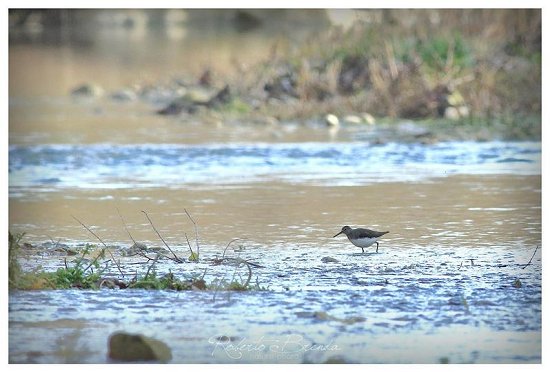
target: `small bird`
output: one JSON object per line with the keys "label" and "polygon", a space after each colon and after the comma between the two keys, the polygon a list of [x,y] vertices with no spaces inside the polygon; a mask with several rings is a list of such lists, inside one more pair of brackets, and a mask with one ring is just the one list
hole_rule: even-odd
{"label": "small bird", "polygon": [[376,253],[378,253],[378,248],[379,244],[377,240],[381,237],[390,231],[381,232],[375,231],[369,229],[359,228],[353,229],[348,226],[344,226],[340,232],[333,237],[335,237],[343,233],[347,236],[351,243],[358,247],[362,248],[362,252],[364,253],[364,249],[376,243]]}

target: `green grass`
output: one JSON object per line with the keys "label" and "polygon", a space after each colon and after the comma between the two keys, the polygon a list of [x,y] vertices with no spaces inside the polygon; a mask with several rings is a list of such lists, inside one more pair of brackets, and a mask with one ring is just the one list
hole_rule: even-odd
{"label": "green grass", "polygon": [[[253,111],[284,120],[311,119],[329,113],[344,115],[368,112],[379,118],[423,120],[445,120],[446,108],[466,108],[468,112],[448,126],[481,127],[494,131],[481,135],[505,139],[540,139],[541,107],[541,27],[540,10],[504,10],[493,12],[478,10],[385,10],[371,23],[359,21],[347,30],[334,28],[314,36],[298,48],[280,48],[276,56],[249,70],[248,87],[239,87],[240,91],[249,91],[253,98],[265,83],[275,83],[283,76],[291,76],[296,83],[295,94],[297,99],[290,95],[280,102],[276,100],[267,101]],[[236,79],[235,85],[242,84],[243,79]],[[244,108],[236,111],[246,114]]]}
{"label": "green grass", "polygon": [[8,257],[9,269],[9,288],[13,288],[17,287],[20,283],[22,278],[22,271],[20,266],[18,262],[18,258],[20,249],[20,242],[25,234],[23,233],[13,235],[10,231],[8,240],[9,246],[9,253]]}
{"label": "green grass", "polygon": [[[74,288],[79,289],[98,289],[108,287],[113,287],[155,290],[173,290],[177,291],[190,290],[211,290],[215,291],[224,290],[232,291],[265,290],[258,283],[250,284],[250,276],[245,280],[236,277],[236,269],[228,273],[233,275],[231,280],[217,279],[208,284],[204,279],[204,275],[183,275],[185,278],[178,278],[170,271],[166,274],[161,276],[157,274],[158,261],[154,261],[149,267],[145,275],[137,275],[129,281],[117,280],[118,284],[109,286],[103,283],[113,283],[113,278],[105,278],[102,274],[110,269],[108,262],[104,267],[100,267],[100,262],[105,256],[106,248],[98,249],[97,245],[87,244],[78,257],[69,262],[65,260],[64,267],[60,268],[53,272],[46,272],[40,267],[32,271],[24,272],[21,268],[18,259],[21,253],[21,241],[25,234],[21,233],[13,235],[10,231],[9,236],[9,288],[21,290],[68,289]],[[193,253],[194,257],[189,258],[198,259],[197,254]]]}

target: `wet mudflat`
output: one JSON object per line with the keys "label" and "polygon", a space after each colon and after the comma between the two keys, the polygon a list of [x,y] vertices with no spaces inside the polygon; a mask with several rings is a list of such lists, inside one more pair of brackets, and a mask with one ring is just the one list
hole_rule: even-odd
{"label": "wet mudflat", "polygon": [[[107,362],[107,335],[118,330],[143,333],[165,341],[172,349],[175,363],[288,362],[323,362],[335,358],[349,362],[374,363],[439,363],[444,357],[452,362],[505,363],[540,362],[540,263],[535,263],[524,270],[515,262],[528,260],[528,255],[502,251],[500,262],[471,251],[432,252],[417,247],[413,250],[399,250],[377,255],[363,255],[324,249],[314,252],[291,249],[275,254],[278,261],[258,272],[258,281],[269,285],[269,290],[237,293],[189,291],[184,292],[129,290],[14,292],[10,299],[10,358],[12,362]],[[324,264],[318,257],[326,254],[337,259],[337,263]],[[478,257],[473,266],[463,260],[465,254]],[[512,284],[517,277],[522,281],[522,288],[514,288]],[[256,262],[268,265],[272,260],[258,258]]]}
{"label": "wet mudflat", "polygon": [[[139,210],[146,208],[169,244],[184,258],[188,253],[183,231],[192,236],[192,226],[182,210],[193,202],[191,212],[200,226],[201,262],[178,264],[163,259],[156,264],[159,275],[170,271],[177,276],[204,275],[206,282],[235,275],[235,268],[212,265],[210,260],[221,256],[229,239],[243,239],[229,249],[227,255],[246,259],[263,266],[254,270],[253,278],[263,290],[245,292],[112,290],[15,291],[10,294],[10,362],[107,362],[107,336],[117,330],[141,333],[161,339],[172,348],[174,363],[323,362],[333,360],[366,363],[437,363],[448,360],[452,363],[506,363],[541,362],[541,252],[540,248],[529,266],[525,267],[540,239],[540,176],[460,175],[426,180],[418,183],[376,183],[360,186],[323,186],[282,182],[252,183],[222,187],[145,188],[137,190],[89,190],[52,191],[39,198],[12,198],[12,209],[24,217],[32,240],[45,242],[44,234],[56,233],[55,239],[76,247],[95,240],[69,216],[74,213],[92,227],[107,243],[120,247],[114,251],[119,258],[131,243],[114,208],[119,207],[134,238],[151,246],[163,246]],[[368,226],[392,231],[381,243],[378,255],[373,247],[363,254],[343,237],[331,239],[343,224]],[[64,258],[51,247],[21,260],[27,270],[40,265],[51,270],[62,267]],[[122,257],[121,262],[125,273],[145,272],[148,265],[141,257]],[[20,217],[15,213],[11,221],[16,227]],[[520,289],[513,286],[517,278],[521,281]],[[239,269],[236,274],[246,276],[245,270]],[[115,267],[110,275],[118,276]]]}

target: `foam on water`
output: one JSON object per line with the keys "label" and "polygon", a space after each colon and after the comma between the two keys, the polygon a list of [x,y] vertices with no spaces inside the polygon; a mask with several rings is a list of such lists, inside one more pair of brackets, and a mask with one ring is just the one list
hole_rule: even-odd
{"label": "foam on water", "polygon": [[520,174],[524,175],[541,174],[541,142],[446,142],[433,145],[390,143],[383,145],[373,145],[363,142],[345,143],[317,143],[181,145],[171,144],[114,145],[108,144],[84,145],[40,145],[36,146],[14,145],[9,148],[9,185],[12,193],[23,188],[81,188],[100,189],[104,188],[177,187],[183,185],[204,184],[213,186],[223,184],[241,184],[269,180],[279,180],[291,183],[304,183],[335,186],[362,185],[377,182],[399,182],[416,181],[455,174]]}

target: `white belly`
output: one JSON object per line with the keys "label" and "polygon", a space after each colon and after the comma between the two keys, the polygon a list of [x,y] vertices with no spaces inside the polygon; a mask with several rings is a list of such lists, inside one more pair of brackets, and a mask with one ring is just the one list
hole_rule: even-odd
{"label": "white belly", "polygon": [[358,239],[350,240],[355,246],[363,248],[366,248],[374,244],[379,239],[377,238],[362,238]]}

